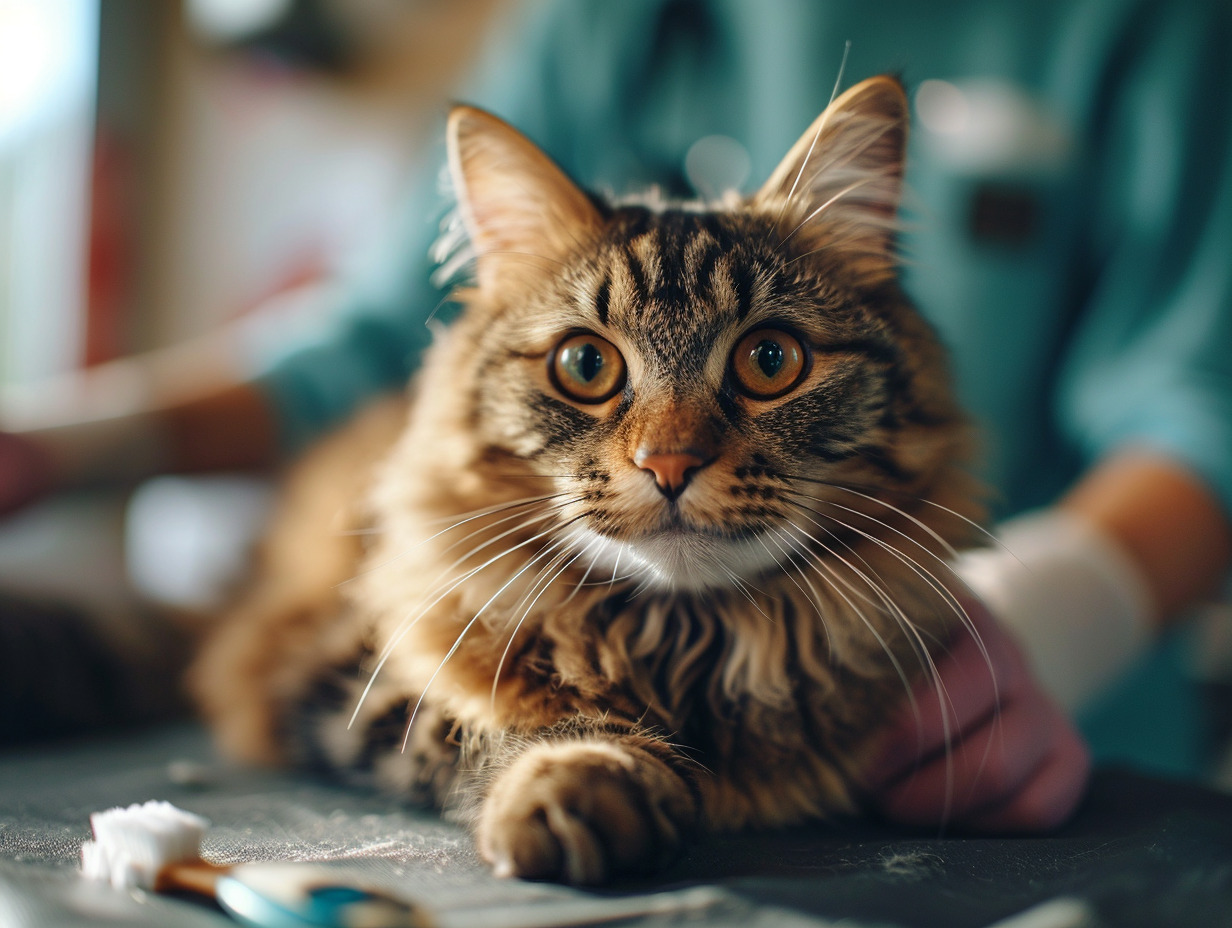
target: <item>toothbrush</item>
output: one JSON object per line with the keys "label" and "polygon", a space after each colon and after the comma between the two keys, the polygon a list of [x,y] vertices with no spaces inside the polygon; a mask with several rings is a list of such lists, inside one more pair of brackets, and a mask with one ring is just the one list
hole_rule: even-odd
{"label": "toothbrush", "polygon": [[359,926],[380,925],[392,928],[422,928],[433,923],[417,908],[373,888],[339,883],[337,873],[313,864],[264,863],[219,865],[201,859],[200,845],[209,821],[165,802],[153,801],[95,813],[90,818],[94,839],[83,844],[81,854],[83,876],[123,888],[138,888],[161,892],[185,891],[212,898],[238,922],[265,928],[303,928],[307,926]]}
{"label": "toothbrush", "polygon": [[201,859],[200,844],[209,824],[206,819],[165,802],[152,801],[92,814],[90,818],[94,839],[82,844],[82,875],[123,889],[140,888],[156,892],[185,891],[215,899],[238,923],[258,928],[462,928],[479,924],[500,928],[550,928],[573,925],[594,925],[653,914],[700,914],[719,906],[729,908],[746,904],[721,890],[705,887],[658,893],[632,898],[583,899],[432,911],[361,883],[341,882],[337,870],[307,863],[246,863],[220,866]]}

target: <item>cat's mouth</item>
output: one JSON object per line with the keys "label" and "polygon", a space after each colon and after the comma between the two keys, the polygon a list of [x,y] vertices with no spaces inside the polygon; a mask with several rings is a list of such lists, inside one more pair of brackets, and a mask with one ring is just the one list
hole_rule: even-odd
{"label": "cat's mouth", "polygon": [[665,508],[659,518],[657,526],[646,530],[643,534],[644,539],[652,539],[658,537],[668,537],[681,539],[700,538],[719,540],[735,540],[745,537],[750,537],[754,534],[751,530],[742,528],[732,529],[716,525],[696,522],[689,519],[676,504],[672,503]]}
{"label": "cat's mouth", "polygon": [[694,592],[734,588],[779,565],[781,558],[775,554],[775,546],[757,532],[745,529],[730,533],[717,528],[686,525],[677,515],[670,524],[638,537],[619,540],[587,528],[578,528],[576,540],[591,571],[600,577],[609,572],[614,579],[634,579],[658,589]]}

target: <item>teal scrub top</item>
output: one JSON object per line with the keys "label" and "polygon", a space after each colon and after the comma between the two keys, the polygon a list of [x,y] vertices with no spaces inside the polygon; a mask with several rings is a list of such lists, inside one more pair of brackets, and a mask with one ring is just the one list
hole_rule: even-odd
{"label": "teal scrub top", "polygon": [[[1232,10],[1220,0],[951,0],[926,4],[916,0],[568,0],[525,4],[507,12],[483,72],[463,96],[517,125],[583,183],[600,191],[626,192],[653,184],[692,196],[685,158],[698,140],[717,136],[749,164],[744,189],[755,189],[831,98],[847,42],[851,42],[842,85],[879,73],[899,74],[913,98],[913,114],[902,244],[905,284],[952,351],[959,393],[984,430],[984,471],[998,493],[998,516],[1048,502],[1095,460],[1129,444],[1160,450],[1193,469],[1232,511]],[[449,204],[438,183],[440,160],[431,160],[408,202],[406,224],[380,274],[358,290],[330,338],[281,358],[260,380],[276,405],[289,450],[339,422],[364,398],[405,381],[431,337],[424,321],[442,305],[428,254]]]}

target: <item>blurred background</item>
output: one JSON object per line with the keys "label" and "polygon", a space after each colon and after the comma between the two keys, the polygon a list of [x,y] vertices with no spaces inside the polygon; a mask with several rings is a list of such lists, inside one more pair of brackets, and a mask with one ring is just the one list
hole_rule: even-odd
{"label": "blurred background", "polygon": [[[345,277],[388,233],[417,154],[437,130],[449,90],[477,50],[498,2],[487,0],[0,0],[0,398],[7,413],[53,387],[57,376],[124,356],[199,339],[232,325],[278,333],[316,323],[332,280]],[[0,523],[0,587],[85,604],[99,614],[130,611],[136,598],[194,609],[211,606],[230,580],[265,508],[269,490],[250,478],[153,480],[134,496],[86,493],[34,507]]]}
{"label": "blurred background", "polygon": [[0,382],[15,384],[193,337],[266,304],[273,297],[330,277],[384,233],[405,171],[422,140],[423,127],[475,47],[494,0],[109,0],[0,0]]}
{"label": "blurred background", "polygon": [[[509,2],[499,0],[0,0],[0,430],[31,395],[47,394],[58,376],[130,355],[206,339],[218,331],[242,326],[248,343],[318,326],[332,304],[331,291],[389,239],[421,151],[435,142],[450,95]],[[243,568],[245,554],[269,506],[270,484],[254,477],[161,477],[130,493],[88,492],[59,497],[0,521],[0,588],[71,602],[115,632],[141,637],[149,628],[133,618],[148,601],[196,614],[216,605]],[[1203,679],[1232,680],[1232,621],[1225,615],[1202,636]],[[920,126],[943,137],[929,93],[948,87],[935,81],[922,84],[916,103]],[[1232,697],[1226,697],[1219,725],[1232,732]],[[1220,778],[1232,785],[1231,750]]]}

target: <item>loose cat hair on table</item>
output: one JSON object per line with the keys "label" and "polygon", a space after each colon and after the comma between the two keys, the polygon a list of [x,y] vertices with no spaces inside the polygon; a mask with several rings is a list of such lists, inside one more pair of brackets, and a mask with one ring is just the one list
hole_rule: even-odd
{"label": "loose cat hair on table", "polygon": [[476,108],[455,108],[448,123],[450,167],[476,268],[472,286],[457,290],[463,313],[436,337],[408,400],[375,409],[326,442],[293,475],[254,581],[194,668],[193,686],[226,749],[248,760],[308,764],[458,811],[473,824],[479,850],[498,873],[587,883],[662,866],[695,830],[781,825],[855,811],[871,736],[906,703],[911,686],[936,674],[931,658],[965,619],[945,563],[981,516],[978,488],[966,469],[970,431],[952,396],[942,348],[897,284],[894,234],[907,129],[907,102],[898,81],[878,76],[833,101],[755,195],[717,203],[603,202],[582,191],[524,136]]}

